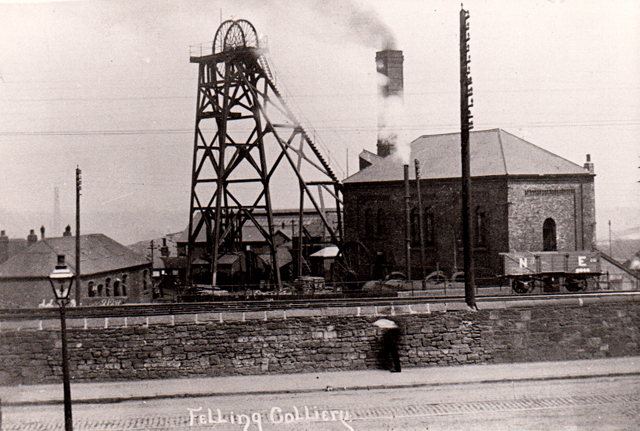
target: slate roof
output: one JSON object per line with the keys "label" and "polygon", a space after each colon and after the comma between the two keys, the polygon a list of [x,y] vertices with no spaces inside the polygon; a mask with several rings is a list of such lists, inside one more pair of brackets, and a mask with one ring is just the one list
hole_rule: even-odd
{"label": "slate roof", "polygon": [[[470,139],[471,177],[515,175],[558,175],[576,174],[591,175],[587,169],[541,148],[501,129],[494,129],[482,131],[471,131]],[[410,167],[409,174],[411,179],[415,179],[414,159],[419,159],[421,178],[428,179],[461,178],[460,133],[447,134],[422,136],[411,143]],[[401,181],[405,178],[400,159],[392,155],[378,160],[373,160],[373,164],[344,180],[343,183],[354,183],[392,181]]]}
{"label": "slate roof", "polygon": [[[54,238],[45,238],[30,246],[22,252],[13,256],[8,260],[0,265],[0,278],[20,278],[24,277],[35,278],[48,277],[56,266],[58,254],[64,254],[67,265],[71,271],[75,273],[75,236]],[[90,234],[80,236],[81,260],[81,273],[83,276],[151,264],[146,258],[134,252],[125,246],[102,234]]]}

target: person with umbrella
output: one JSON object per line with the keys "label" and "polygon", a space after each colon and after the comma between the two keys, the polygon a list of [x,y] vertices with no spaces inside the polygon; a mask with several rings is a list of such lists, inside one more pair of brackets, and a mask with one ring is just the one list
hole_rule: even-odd
{"label": "person with umbrella", "polygon": [[391,372],[401,372],[401,366],[398,349],[398,345],[400,338],[400,328],[395,322],[389,319],[384,318],[376,321],[373,325],[380,327],[383,331],[381,358],[384,365],[388,366]]}

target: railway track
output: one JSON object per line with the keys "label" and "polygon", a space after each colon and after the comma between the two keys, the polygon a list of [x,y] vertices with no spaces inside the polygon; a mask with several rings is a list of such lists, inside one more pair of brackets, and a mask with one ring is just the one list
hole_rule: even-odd
{"label": "railway track", "polygon": [[[190,314],[216,312],[247,312],[312,308],[349,307],[382,306],[396,306],[426,303],[464,303],[464,298],[460,296],[433,296],[431,297],[405,297],[359,298],[308,299],[284,299],[262,300],[168,303],[132,304],[108,306],[82,307],[70,307],[66,309],[67,318],[90,318],[113,317],[148,316]],[[503,295],[479,296],[476,299],[482,310],[482,303],[501,301],[506,302],[559,300],[566,299],[577,300],[606,298],[613,299],[617,297],[640,301],[640,292],[587,292],[578,294],[574,293]],[[57,307],[51,308],[25,309],[0,309],[0,320],[8,320],[55,319],[59,318],[59,311]]]}

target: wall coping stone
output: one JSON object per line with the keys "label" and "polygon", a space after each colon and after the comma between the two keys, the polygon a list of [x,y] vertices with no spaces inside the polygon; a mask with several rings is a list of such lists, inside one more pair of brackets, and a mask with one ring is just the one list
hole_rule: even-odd
{"label": "wall coping stone", "polygon": [[434,304],[430,304],[430,310],[433,312],[445,312],[447,311],[446,304],[444,303],[432,303]]}
{"label": "wall coping stone", "polygon": [[448,302],[444,303],[446,311],[472,311],[468,305],[464,302]]}
{"label": "wall coping stone", "polygon": [[[282,320],[289,318],[316,318],[342,316],[363,317],[372,317],[442,313],[460,311],[472,311],[463,300],[459,302],[441,302],[375,306],[349,306],[314,308],[302,308],[239,312],[211,312],[169,315],[95,318],[67,318],[67,327],[71,329],[83,329],[142,327],[161,325],[174,326],[178,324],[213,324],[217,323],[261,320],[265,321]],[[538,307],[579,307],[593,305],[604,302],[640,302],[640,295],[630,295],[601,296],[566,298],[524,299],[517,301],[477,301],[478,311],[513,309],[522,309]],[[60,331],[60,319],[34,319],[32,320],[14,320],[0,321],[0,332],[23,331]]]}
{"label": "wall coping stone", "polygon": [[322,309],[323,315],[328,317],[331,316],[356,316],[358,311],[356,307],[331,307]]}
{"label": "wall coping stone", "polygon": [[225,313],[221,313],[221,320],[226,321],[246,321],[246,316],[244,312],[227,312]]}
{"label": "wall coping stone", "polygon": [[108,318],[105,318],[105,328],[114,327],[127,327],[128,325],[128,321],[127,317],[112,317]]}
{"label": "wall coping stone", "polygon": [[268,310],[266,313],[267,317],[265,318],[268,320],[279,320],[286,319],[287,315],[286,314],[287,310]]}
{"label": "wall coping stone", "polygon": [[[323,310],[316,308],[299,308],[295,309],[287,310],[287,317],[293,318],[302,317],[323,317]],[[266,313],[265,318],[266,320]]]}
{"label": "wall coping stone", "polygon": [[178,315],[174,315],[174,324],[187,323],[194,323],[195,319],[194,314],[176,314]]}
{"label": "wall coping stone", "polygon": [[137,317],[135,321],[128,320],[129,326],[136,326],[135,322],[138,322],[138,326],[161,325],[166,325],[175,326],[175,319],[173,315],[160,315],[158,316],[148,316],[147,320],[143,323],[139,320],[142,317]]}

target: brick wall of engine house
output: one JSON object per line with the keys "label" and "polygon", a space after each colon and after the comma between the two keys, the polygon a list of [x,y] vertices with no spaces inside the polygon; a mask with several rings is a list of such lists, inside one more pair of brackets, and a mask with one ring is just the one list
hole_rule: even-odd
{"label": "brick wall of engine house", "polygon": [[[374,257],[377,252],[383,252],[387,261],[393,265],[393,270],[405,272],[406,262],[404,182],[389,182],[387,183],[345,184],[345,241],[361,241]],[[420,184],[425,218],[431,213],[432,238],[425,241],[427,275],[439,269],[449,276],[462,268],[463,264],[460,180],[422,180]],[[477,179],[472,185],[473,204],[472,209],[472,229],[474,233],[476,278],[480,281],[492,279],[503,270],[499,253],[508,250],[508,236],[507,183],[504,177]],[[420,243],[414,240],[411,247],[412,278],[418,279],[422,277]],[[419,208],[415,181],[411,181],[410,208]],[[367,233],[367,210],[374,217],[372,233]],[[483,229],[484,241],[479,240],[478,228]],[[482,217],[483,228],[478,226],[478,217]],[[384,221],[379,220],[378,214],[383,214]],[[384,229],[378,229],[379,223]]]}
{"label": "brick wall of engine house", "polygon": [[[472,185],[471,227],[474,237],[474,256],[475,276],[479,285],[496,282],[495,277],[503,272],[500,252],[515,251],[543,251],[543,223],[549,217],[556,222],[557,250],[591,249],[595,241],[595,205],[593,175],[546,177],[493,177],[473,178]],[[385,272],[393,270],[406,272],[404,181],[344,185],[345,241],[359,241],[367,247],[373,259],[377,252],[383,252],[390,266]],[[427,240],[425,249],[427,274],[438,269],[450,276],[462,267],[461,202],[459,179],[444,180],[421,180],[421,193],[425,214],[432,214],[432,241]],[[419,242],[412,241],[412,278],[421,279],[421,254]],[[411,181],[410,208],[418,208],[418,203],[415,181]]]}

